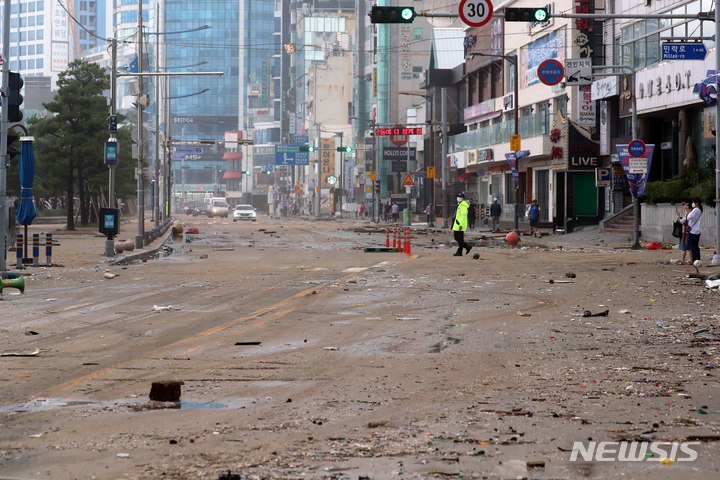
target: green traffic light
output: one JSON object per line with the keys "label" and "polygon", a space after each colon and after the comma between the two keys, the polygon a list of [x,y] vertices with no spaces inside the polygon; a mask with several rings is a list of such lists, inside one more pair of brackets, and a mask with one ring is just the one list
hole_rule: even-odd
{"label": "green traffic light", "polygon": [[401,17],[406,21],[408,21],[414,19],[415,13],[414,8],[408,8],[403,8],[401,11]]}
{"label": "green traffic light", "polygon": [[534,13],[535,20],[539,22],[543,22],[547,19],[548,15],[547,9],[543,8],[541,9],[536,9]]}
{"label": "green traffic light", "polygon": [[520,8],[508,7],[504,9],[504,18],[506,22],[546,22],[550,15],[549,7],[522,7]]}

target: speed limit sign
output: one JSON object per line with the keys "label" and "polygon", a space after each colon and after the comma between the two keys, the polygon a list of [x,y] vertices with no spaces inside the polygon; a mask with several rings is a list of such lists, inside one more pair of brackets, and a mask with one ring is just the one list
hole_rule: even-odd
{"label": "speed limit sign", "polygon": [[492,17],[493,10],[493,6],[490,0],[462,0],[459,5],[459,16],[466,25],[473,27],[480,27],[489,22]]}

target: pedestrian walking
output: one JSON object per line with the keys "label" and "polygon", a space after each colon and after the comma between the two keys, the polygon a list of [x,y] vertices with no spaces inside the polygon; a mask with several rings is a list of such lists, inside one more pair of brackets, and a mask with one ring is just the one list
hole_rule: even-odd
{"label": "pedestrian walking", "polygon": [[678,220],[677,221],[682,224],[682,233],[679,239],[679,243],[678,248],[682,253],[680,261],[680,264],[686,264],[686,257],[689,250],[688,245],[688,230],[687,217],[691,210],[690,205],[686,202],[682,202],[683,212],[682,216],[676,207],[675,212]]}
{"label": "pedestrian walking", "polygon": [[392,216],[393,222],[397,223],[399,219],[399,207],[396,202],[392,202],[391,209]]}
{"label": "pedestrian walking", "polygon": [[536,199],[533,199],[531,205],[528,207],[527,216],[530,223],[530,236],[539,236],[538,226],[539,222],[540,214],[540,208]]}
{"label": "pedestrian walking", "polygon": [[468,219],[469,229],[474,230],[476,221],[477,211],[477,206],[473,199],[471,201],[468,210]]}
{"label": "pedestrian walking", "polygon": [[359,214],[361,221],[365,216],[365,205],[364,201],[360,203],[359,210]]}
{"label": "pedestrian walking", "polygon": [[427,204],[425,209],[424,212],[426,216],[427,226],[431,226],[432,224],[432,206],[429,204]]}
{"label": "pedestrian walking", "polygon": [[384,215],[386,223],[389,223],[391,218],[391,205],[389,200],[385,205],[384,208]]}
{"label": "pedestrian walking", "polygon": [[701,232],[701,221],[703,212],[703,208],[700,199],[696,197],[691,204],[692,210],[687,215],[683,223],[687,225],[688,231],[687,247],[691,253],[691,261],[700,260],[700,254],[699,243]]}
{"label": "pedestrian walking", "polygon": [[502,212],[502,208],[497,197],[494,198],[490,208],[490,214],[492,223],[491,228],[492,232],[499,232],[499,223]]}
{"label": "pedestrian walking", "polygon": [[469,203],[467,202],[463,193],[459,193],[456,199],[458,204],[452,228],[454,232],[454,238],[458,244],[458,248],[454,256],[463,256],[462,250],[465,249],[467,254],[471,250],[471,246],[465,242],[464,235],[468,225],[468,215]]}

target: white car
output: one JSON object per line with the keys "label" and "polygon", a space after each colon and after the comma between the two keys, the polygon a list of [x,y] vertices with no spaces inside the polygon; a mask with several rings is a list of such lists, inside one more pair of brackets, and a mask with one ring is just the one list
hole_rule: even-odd
{"label": "white car", "polygon": [[255,208],[251,205],[237,205],[233,211],[233,221],[242,220],[247,220],[256,221],[256,213]]}
{"label": "white car", "polygon": [[223,200],[214,200],[208,208],[207,213],[208,217],[222,217],[227,218],[229,213],[228,211],[229,207],[227,203]]}

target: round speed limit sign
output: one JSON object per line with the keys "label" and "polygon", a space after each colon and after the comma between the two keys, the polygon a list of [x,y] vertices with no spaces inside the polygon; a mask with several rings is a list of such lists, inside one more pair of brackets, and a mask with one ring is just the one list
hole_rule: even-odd
{"label": "round speed limit sign", "polygon": [[490,0],[462,0],[459,5],[459,16],[466,25],[473,27],[480,27],[489,22],[492,17],[493,10],[493,6]]}

